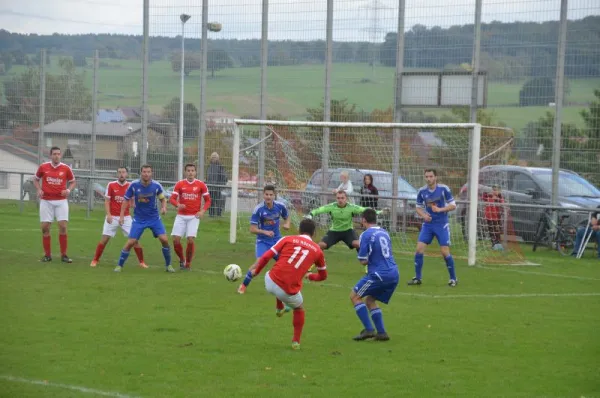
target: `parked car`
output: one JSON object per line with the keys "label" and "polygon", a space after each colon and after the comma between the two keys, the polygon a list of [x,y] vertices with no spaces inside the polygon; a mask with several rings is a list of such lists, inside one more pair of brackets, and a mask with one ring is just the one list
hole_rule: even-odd
{"label": "parked car", "polygon": [[[514,233],[526,241],[533,241],[538,224],[543,212],[542,208],[519,207],[520,204],[551,205],[552,170],[548,168],[527,167],[504,165],[494,165],[481,168],[479,176],[479,195],[491,191],[492,185],[497,184],[501,187],[503,196],[508,205],[511,217]],[[580,208],[593,208],[600,205],[600,190],[576,173],[568,170],[559,170],[559,186],[558,205],[566,210]],[[469,204],[458,204],[457,213],[465,238],[467,234],[466,218]],[[587,213],[569,212],[568,224],[574,225],[587,218]],[[459,195],[460,200],[468,200],[468,187],[466,183],[461,189]]]}
{"label": "parked car", "polygon": [[[371,174],[373,177],[373,183],[378,189],[380,197],[392,197],[392,174],[388,172],[377,170],[342,168],[329,168],[326,180],[329,184],[323,188],[323,174],[321,168],[315,171],[308,182],[301,196],[302,207],[305,213],[320,206],[321,202],[321,192],[328,192],[328,201],[334,201],[333,190],[337,188],[340,184],[340,172],[347,171],[354,188],[354,201],[358,204],[360,200],[360,195],[359,190],[363,183],[363,178],[365,174]],[[396,201],[397,215],[397,224],[400,229],[402,225],[405,216],[407,225],[417,227],[421,224],[417,218],[415,210],[415,203],[418,191],[403,178],[398,176],[398,198],[401,199]],[[388,198],[380,198],[378,201],[378,209],[391,208],[392,204],[392,199]],[[387,220],[384,226],[389,227],[389,220]]]}

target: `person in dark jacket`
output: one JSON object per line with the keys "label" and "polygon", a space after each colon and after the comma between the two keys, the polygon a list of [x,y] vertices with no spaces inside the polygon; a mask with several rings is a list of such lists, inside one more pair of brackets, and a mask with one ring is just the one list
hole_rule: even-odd
{"label": "person in dark jacket", "polygon": [[216,216],[220,217],[225,207],[225,200],[222,196],[222,190],[226,184],[228,179],[226,171],[222,164],[220,162],[218,153],[212,152],[210,159],[210,163],[206,175],[206,183],[213,203],[209,209],[209,216],[213,217]]}
{"label": "person in dark jacket", "polygon": [[360,199],[360,206],[364,207],[376,209],[378,208],[378,190],[373,184],[373,176],[370,174],[365,174],[363,178],[363,185],[360,189],[361,198]]}

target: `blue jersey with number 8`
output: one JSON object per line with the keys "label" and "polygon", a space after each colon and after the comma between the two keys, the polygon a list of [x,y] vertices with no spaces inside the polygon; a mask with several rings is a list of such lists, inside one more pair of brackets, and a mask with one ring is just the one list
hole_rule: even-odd
{"label": "blue jersey with number 8", "polygon": [[386,279],[398,279],[398,268],[392,252],[392,246],[390,237],[387,231],[377,226],[369,228],[362,233],[359,239],[360,245],[358,256],[358,260],[367,260],[368,273],[381,280]]}

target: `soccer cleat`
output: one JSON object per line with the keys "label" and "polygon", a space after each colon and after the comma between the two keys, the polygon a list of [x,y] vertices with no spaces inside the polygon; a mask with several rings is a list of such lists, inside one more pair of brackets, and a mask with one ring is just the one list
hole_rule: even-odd
{"label": "soccer cleat", "polygon": [[175,271],[175,269],[170,265],[166,267],[166,272],[170,273],[174,273]]}
{"label": "soccer cleat", "polygon": [[180,261],[179,263],[180,267],[180,270],[183,270],[181,271],[185,270],[185,263],[184,261]]}
{"label": "soccer cleat", "polygon": [[50,256],[43,256],[40,260],[40,262],[50,262],[52,261],[52,257]]}
{"label": "soccer cleat", "polygon": [[98,263],[96,260],[92,260],[90,264],[90,267],[96,267]]}
{"label": "soccer cleat", "polygon": [[240,294],[244,294],[246,290],[246,286],[244,284],[240,284],[240,285],[237,290],[237,293]]}
{"label": "soccer cleat", "polygon": [[114,270],[112,271],[116,272],[120,272],[122,271],[122,267],[120,266],[116,266]]}
{"label": "soccer cleat", "polygon": [[356,341],[361,341],[373,338],[377,335],[376,334],[374,330],[369,331],[365,329],[363,329],[360,333],[360,334],[352,338]]}
{"label": "soccer cleat", "polygon": [[390,340],[390,339],[387,333],[377,333],[374,338],[375,341],[386,341]]}
{"label": "soccer cleat", "polygon": [[450,279],[448,283],[448,286],[451,287],[455,287],[457,284],[457,280],[451,279]]}
{"label": "soccer cleat", "polygon": [[295,341],[293,341],[291,346],[293,350],[300,350],[300,343]]}
{"label": "soccer cleat", "polygon": [[415,285],[421,285],[422,283],[422,281],[421,280],[414,277],[406,284],[410,286]]}
{"label": "soccer cleat", "polygon": [[291,307],[285,305],[284,309],[276,309],[276,316],[278,317],[282,317],[283,315],[291,310]]}
{"label": "soccer cleat", "polygon": [[146,262],[140,262],[139,265],[139,267],[145,269],[149,268],[147,264],[144,263]]}
{"label": "soccer cleat", "polygon": [[62,255],[61,257],[61,261],[65,263],[72,263],[72,259],[70,258],[66,255]]}

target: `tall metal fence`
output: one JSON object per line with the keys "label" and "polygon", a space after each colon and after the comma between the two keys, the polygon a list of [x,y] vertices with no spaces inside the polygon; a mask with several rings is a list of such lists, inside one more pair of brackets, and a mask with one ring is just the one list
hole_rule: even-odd
{"label": "tall metal fence", "polygon": [[[485,125],[507,126],[515,132],[511,155],[503,163],[574,170],[595,185],[600,185],[600,4],[594,0],[542,0],[526,1],[466,0],[450,6],[446,2],[405,0],[266,0],[191,1],[144,0],[138,35],[24,36],[12,34],[1,46],[0,170],[32,173],[38,163],[46,159],[50,146],[62,147],[66,163],[96,176],[111,175],[116,166],[124,164],[135,170],[142,163],[151,163],[159,180],[177,180],[180,161],[198,163],[200,178],[206,179],[212,153],[218,153],[221,164],[230,165],[231,125],[235,117],[345,121],[460,122],[477,121]],[[442,73],[485,74],[485,85],[476,84],[468,98],[454,98],[453,106],[407,105],[408,75],[416,73]],[[260,186],[266,179],[264,138],[268,133],[263,129],[255,136],[259,163],[256,178]],[[477,89],[485,92],[485,106],[477,106]],[[569,190],[554,189],[555,195],[569,195]],[[7,180],[8,176],[0,174],[0,191]],[[448,143],[455,137],[432,137]],[[329,144],[327,131],[322,142]],[[412,100],[419,99],[412,90]]]}

